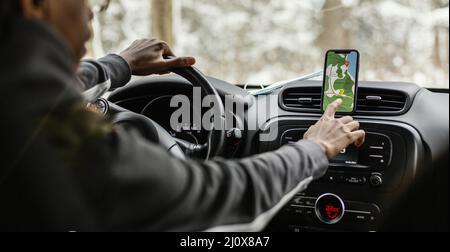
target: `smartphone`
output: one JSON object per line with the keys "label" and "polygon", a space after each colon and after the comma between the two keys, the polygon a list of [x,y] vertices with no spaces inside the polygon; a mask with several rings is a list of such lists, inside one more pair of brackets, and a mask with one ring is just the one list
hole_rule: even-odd
{"label": "smartphone", "polygon": [[351,49],[349,50],[329,50],[326,54],[323,83],[322,100],[322,112],[325,112],[330,104],[341,98],[343,102],[337,112],[339,114],[352,114],[356,111],[358,86],[359,68],[360,54],[357,50]]}

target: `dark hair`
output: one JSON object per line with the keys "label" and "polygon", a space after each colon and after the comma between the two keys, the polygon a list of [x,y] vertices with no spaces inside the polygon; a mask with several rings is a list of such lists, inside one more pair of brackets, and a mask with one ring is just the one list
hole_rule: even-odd
{"label": "dark hair", "polygon": [[[20,15],[21,10],[20,6],[20,2],[17,0],[1,0],[0,5],[0,19],[3,24],[3,21],[7,20],[14,16]],[[101,11],[105,11],[109,6],[111,0],[104,0],[104,1],[101,5]],[[45,0],[33,0],[34,4],[39,5]]]}
{"label": "dark hair", "polygon": [[20,15],[21,10],[20,9],[20,1],[16,0],[1,0],[0,3],[0,33],[1,37],[6,37],[6,35],[10,29],[8,28],[13,17]]}
{"label": "dark hair", "polygon": [[[2,0],[0,3],[0,18],[2,19],[6,19],[10,18],[14,16],[20,15],[21,12],[20,1],[16,0]],[[38,5],[42,3],[44,1],[42,0],[33,0],[34,5]]]}
{"label": "dark hair", "polygon": [[2,0],[0,3],[0,19],[5,20],[10,18],[16,15],[19,15],[20,13],[20,2],[16,0]]}
{"label": "dark hair", "polygon": [[[16,0],[1,0],[0,3],[0,33],[2,33],[7,32],[4,30],[8,30],[8,26],[13,18],[21,15],[21,10],[20,1]],[[33,4],[37,5],[41,4],[44,0],[33,0]]]}

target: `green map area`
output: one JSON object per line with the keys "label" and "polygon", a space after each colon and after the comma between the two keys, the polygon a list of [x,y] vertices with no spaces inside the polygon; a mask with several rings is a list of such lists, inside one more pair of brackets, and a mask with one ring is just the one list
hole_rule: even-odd
{"label": "green map area", "polygon": [[324,89],[323,107],[324,111],[330,104],[339,99],[343,99],[343,103],[337,112],[344,112],[349,113],[354,111],[355,77],[354,78],[355,73],[350,73],[351,64],[356,64],[356,62],[350,62],[348,59],[348,55],[341,54],[337,54],[333,52],[329,52],[327,58],[327,64]]}

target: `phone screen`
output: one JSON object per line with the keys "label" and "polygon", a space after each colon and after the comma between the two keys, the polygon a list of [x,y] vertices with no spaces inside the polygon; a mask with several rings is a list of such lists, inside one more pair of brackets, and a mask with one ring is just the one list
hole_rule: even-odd
{"label": "phone screen", "polygon": [[359,61],[359,52],[355,50],[341,51],[337,50],[335,51],[328,51],[326,57],[326,61],[324,75],[324,81],[322,99],[322,110],[325,112],[329,105],[338,99],[342,99],[343,102],[337,112],[344,113],[352,113],[355,111],[356,103],[358,81]]}

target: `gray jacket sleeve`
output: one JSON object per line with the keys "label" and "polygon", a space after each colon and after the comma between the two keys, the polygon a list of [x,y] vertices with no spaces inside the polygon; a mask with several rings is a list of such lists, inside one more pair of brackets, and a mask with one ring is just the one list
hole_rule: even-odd
{"label": "gray jacket sleeve", "polygon": [[92,178],[92,184],[86,188],[96,188],[96,192],[86,192],[86,195],[99,195],[91,200],[99,209],[102,226],[109,231],[127,230],[140,231],[202,231],[206,230],[219,231],[260,231],[268,223],[254,223],[268,213],[276,207],[286,203],[283,199],[288,195],[292,196],[311,181],[324,175],[328,167],[328,161],[322,149],[314,142],[304,141],[283,147],[277,151],[239,160],[216,159],[208,162],[200,162],[192,160],[184,161],[172,157],[164,150],[143,140],[138,134],[118,129],[101,144],[102,153],[97,155],[97,161],[103,157],[104,162],[97,165],[101,169],[96,171],[96,175],[90,174],[83,176]]}
{"label": "gray jacket sleeve", "polygon": [[85,90],[89,89],[105,81],[105,78],[111,81],[111,88],[113,89],[121,87],[125,85],[130,81],[132,73],[130,68],[127,62],[123,58],[118,55],[114,54],[110,54],[97,60],[83,60],[80,64],[78,71],[78,75],[84,85]]}

